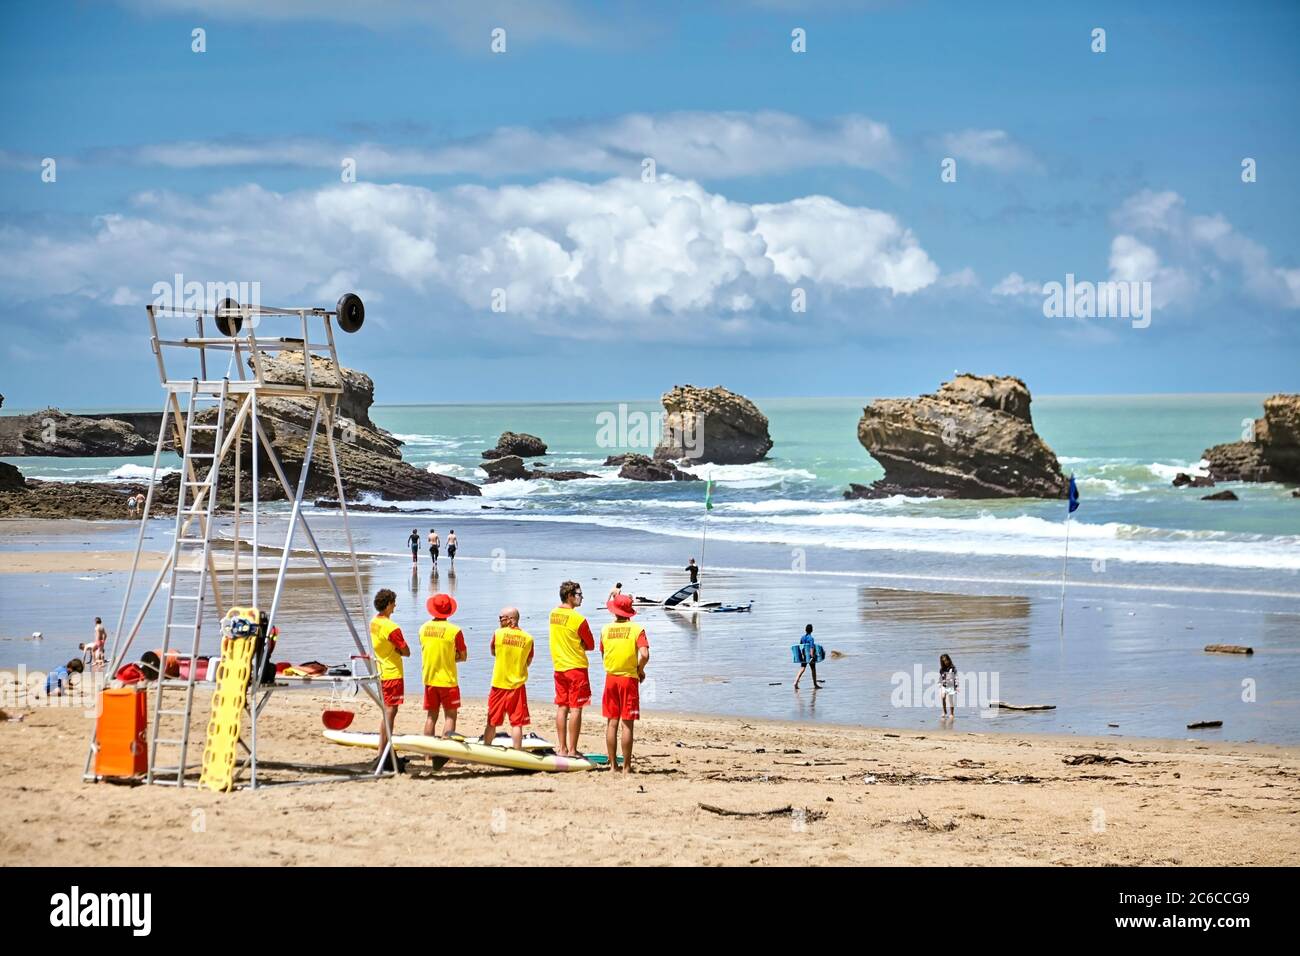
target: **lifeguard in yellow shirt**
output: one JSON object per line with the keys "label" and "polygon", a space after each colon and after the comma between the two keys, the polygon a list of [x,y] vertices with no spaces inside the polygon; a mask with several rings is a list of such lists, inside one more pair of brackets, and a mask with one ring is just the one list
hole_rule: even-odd
{"label": "lifeguard in yellow shirt", "polygon": [[603,655],[606,677],[602,703],[602,712],[607,721],[606,742],[609,770],[617,771],[617,744],[621,741],[624,773],[631,773],[635,721],[640,718],[639,693],[649,659],[649,644],[644,628],[632,620],[636,613],[631,595],[620,594],[608,601],[607,607],[616,619],[602,628],[600,649]]}
{"label": "lifeguard in yellow shirt", "polygon": [[431,619],[421,626],[419,634],[422,651],[422,665],[424,688],[424,708],[427,714],[424,729],[425,736],[433,736],[440,708],[445,715],[443,737],[455,734],[457,717],[461,702],[458,680],[457,664],[468,659],[467,647],[462,629],[448,618],[456,613],[457,603],[453,597],[444,593],[436,593],[427,600],[426,607]]}
{"label": "lifeguard in yellow shirt", "polygon": [[518,627],[520,615],[518,609],[506,606],[499,614],[499,628],[495,631],[489,648],[495,659],[491,687],[488,699],[488,714],[486,727],[482,740],[488,744],[495,740],[497,728],[509,718],[514,749],[522,749],[523,729],[530,723],[526,687],[529,666],[534,657],[534,641],[532,636]]}
{"label": "lifeguard in yellow shirt", "polygon": [[582,722],[582,709],[590,703],[592,694],[589,680],[587,652],[595,649],[595,641],[587,620],[577,609],[582,604],[583,594],[579,583],[565,580],[559,588],[560,605],[549,614],[550,648],[554,671],[556,715],[557,755],[579,757],[578,746]]}

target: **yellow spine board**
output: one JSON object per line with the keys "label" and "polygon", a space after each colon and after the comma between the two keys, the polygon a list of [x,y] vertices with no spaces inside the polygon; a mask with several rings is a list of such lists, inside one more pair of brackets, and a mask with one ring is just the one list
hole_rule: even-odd
{"label": "yellow spine board", "polygon": [[222,640],[221,653],[212,700],[200,781],[201,785],[219,793],[232,790],[237,745],[239,738],[248,685],[255,640],[250,637],[233,638],[227,637]]}

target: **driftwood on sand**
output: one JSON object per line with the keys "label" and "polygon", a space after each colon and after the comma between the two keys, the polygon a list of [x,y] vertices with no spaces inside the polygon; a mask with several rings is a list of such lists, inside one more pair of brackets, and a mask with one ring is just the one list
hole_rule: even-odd
{"label": "driftwood on sand", "polygon": [[[740,811],[732,810],[705,803],[699,803],[699,807],[706,811],[717,815],[735,817],[765,817],[794,816],[798,811],[791,805],[765,811]],[[802,808],[803,818],[808,821],[814,821],[826,817],[826,812],[810,809]]]}
{"label": "driftwood on sand", "polygon": [[1253,653],[1253,648],[1248,646],[1225,644],[1211,644],[1205,646],[1204,651],[1212,653],[1245,654],[1249,655]]}
{"label": "driftwood on sand", "polygon": [[1043,704],[1023,705],[1017,705],[999,701],[994,701],[989,705],[995,708],[1016,711],[1043,711],[1056,709],[1056,705]]}
{"label": "driftwood on sand", "polygon": [[1223,720],[1209,720],[1207,721],[1201,721],[1190,723],[1186,725],[1187,729],[1206,729],[1223,727]]}

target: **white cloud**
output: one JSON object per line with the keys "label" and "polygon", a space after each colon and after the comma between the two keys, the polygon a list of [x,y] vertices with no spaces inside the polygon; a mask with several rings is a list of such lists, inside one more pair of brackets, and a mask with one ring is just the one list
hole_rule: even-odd
{"label": "white cloud", "polygon": [[101,151],[100,160],[182,168],[273,165],[339,170],[344,158],[354,159],[360,180],[417,175],[505,176],[542,172],[561,172],[641,177],[643,159],[652,158],[659,172],[697,179],[767,174],[817,166],[835,166],[891,173],[899,167],[899,152],[887,126],[857,114],[816,122],[780,111],[755,112],[675,112],[663,114],[634,114],[540,130],[524,127],[500,127],[487,134],[427,147],[396,147],[373,143],[340,144],[320,140],[294,139],[241,143],[194,141],[146,145],[132,149]]}
{"label": "white cloud", "polygon": [[1041,169],[1039,162],[1028,149],[1014,142],[1005,130],[990,130],[969,129],[944,135],[942,145],[949,155],[978,167],[982,166],[1000,172],[1010,172],[1022,169],[1036,171]]}
{"label": "white cloud", "polygon": [[692,181],[663,177],[655,184],[620,178],[594,184],[559,179],[528,186],[464,186],[438,191],[418,187],[361,183],[282,194],[251,185],[197,199],[164,192],[141,193],[129,213],[102,214],[83,234],[66,237],[29,234],[12,226],[0,232],[0,287],[26,297],[80,295],[122,300],[125,289],[147,296],[155,281],[170,282],[176,271],[198,281],[261,282],[262,301],[275,304],[309,295],[331,301],[344,286],[364,286],[373,296],[419,302],[425,315],[488,315],[494,288],[506,290],[508,317],[538,324],[547,334],[588,335],[616,329],[647,336],[668,335],[670,325],[721,321],[786,322],[791,286],[808,286],[822,295],[912,294],[934,283],[940,272],[911,231],[890,214],[814,195],[778,204],[749,205],[711,192]]}
{"label": "white cloud", "polygon": [[1012,272],[999,281],[990,291],[994,296],[1030,296],[1041,297],[1043,293],[1043,283],[1027,280],[1017,272]]}
{"label": "white cloud", "polygon": [[1112,278],[1151,279],[1157,303],[1187,301],[1205,288],[1223,285],[1233,271],[1239,276],[1242,289],[1251,299],[1282,308],[1300,308],[1300,271],[1276,266],[1268,249],[1242,234],[1222,214],[1204,215],[1187,213],[1185,200],[1177,192],[1144,190],[1126,199],[1111,217],[1121,232],[1112,242],[1111,262]]}

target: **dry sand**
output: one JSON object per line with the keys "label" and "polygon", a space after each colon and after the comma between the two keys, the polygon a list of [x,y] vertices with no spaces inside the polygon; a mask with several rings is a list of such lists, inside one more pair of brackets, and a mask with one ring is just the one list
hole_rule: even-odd
{"label": "dry sand", "polygon": [[[977,733],[979,719],[960,720],[954,731],[920,733],[653,713],[638,727],[638,773],[527,774],[453,763],[436,772],[417,764],[402,778],[220,793],[80,781],[90,724],[82,708],[7,706],[21,720],[0,723],[0,864],[80,865],[557,864],[1233,865],[1300,864],[1300,748],[1265,745],[998,735]],[[335,746],[321,737],[322,697],[280,694],[259,723],[263,759],[355,763],[363,752]],[[536,730],[551,737],[554,710],[539,695],[531,702]],[[409,695],[396,725],[399,733],[419,732],[423,717]],[[484,715],[482,700],[466,700],[460,728],[476,734]],[[373,704],[351,701],[356,729],[369,730],[378,722]],[[583,738],[587,750],[603,750],[603,722],[589,714]],[[702,809],[701,804],[748,812],[795,808],[767,817],[723,817]],[[1066,765],[1065,760],[1085,753],[1129,762]]]}

